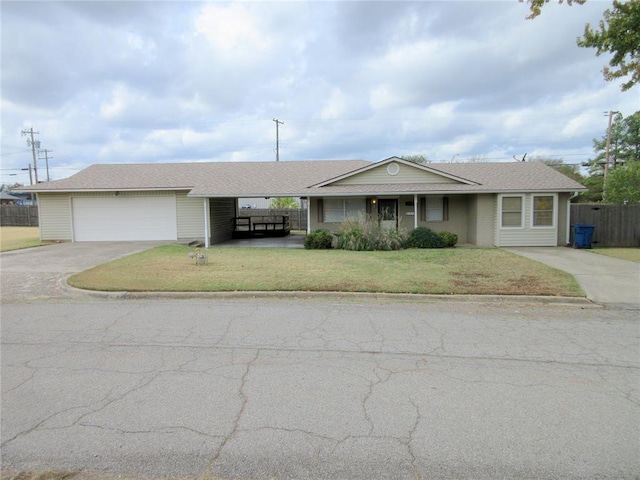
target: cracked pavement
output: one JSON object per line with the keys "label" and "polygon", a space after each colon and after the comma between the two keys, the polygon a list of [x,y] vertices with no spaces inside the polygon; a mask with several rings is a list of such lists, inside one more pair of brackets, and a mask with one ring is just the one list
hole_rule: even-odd
{"label": "cracked pavement", "polygon": [[2,305],[2,468],[12,470],[59,469],[147,477],[205,477],[221,479],[520,478],[637,478],[640,467],[640,325],[634,312],[593,306],[502,303],[381,301],[314,299],[183,299],[121,300],[68,298],[30,302],[9,302]]}

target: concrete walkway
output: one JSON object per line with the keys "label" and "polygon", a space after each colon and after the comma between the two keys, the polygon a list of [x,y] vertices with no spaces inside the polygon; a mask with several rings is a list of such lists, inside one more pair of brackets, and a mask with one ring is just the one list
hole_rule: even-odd
{"label": "concrete walkway", "polygon": [[564,247],[513,247],[505,250],[545,264],[573,275],[586,294],[588,299],[594,302],[636,309],[640,309],[640,264],[599,254],[589,250],[581,250]]}

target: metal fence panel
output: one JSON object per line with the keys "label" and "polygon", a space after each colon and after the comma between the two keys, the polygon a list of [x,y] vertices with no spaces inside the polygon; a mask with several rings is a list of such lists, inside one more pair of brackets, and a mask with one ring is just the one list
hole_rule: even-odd
{"label": "metal fence panel", "polygon": [[[592,243],[594,247],[640,247],[640,205],[617,205],[595,204],[571,204],[571,225],[581,224],[594,225],[595,227]],[[571,244],[573,244],[573,227],[571,233]]]}
{"label": "metal fence panel", "polygon": [[26,226],[30,227],[35,226],[39,226],[38,219],[38,207],[33,205],[29,206],[19,205],[0,205],[0,226]]}

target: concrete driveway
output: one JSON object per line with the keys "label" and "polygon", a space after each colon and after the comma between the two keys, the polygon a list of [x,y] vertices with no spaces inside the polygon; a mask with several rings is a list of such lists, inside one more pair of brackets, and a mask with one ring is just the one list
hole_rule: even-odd
{"label": "concrete driveway", "polygon": [[640,264],[610,257],[587,250],[581,250],[564,247],[518,247],[516,248],[504,248],[508,251],[545,264],[573,275],[590,300],[599,303],[613,305],[627,308],[640,309]]}
{"label": "concrete driveway", "polygon": [[142,251],[168,242],[84,242],[80,243],[63,243],[34,248],[4,252],[0,255],[1,283],[1,298],[3,302],[10,300],[24,300],[32,298],[67,297],[72,295],[64,286],[64,281],[67,276],[82,271],[118,258]]}

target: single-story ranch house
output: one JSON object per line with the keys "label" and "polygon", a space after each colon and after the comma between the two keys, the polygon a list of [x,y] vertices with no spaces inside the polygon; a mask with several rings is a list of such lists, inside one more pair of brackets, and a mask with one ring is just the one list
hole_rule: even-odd
{"label": "single-story ranch house", "polygon": [[201,240],[207,246],[231,239],[234,228],[234,218],[243,215],[238,210],[237,198],[300,197],[308,199],[308,231],[324,228],[335,231],[346,217],[367,213],[388,227],[407,230],[424,225],[435,231],[449,231],[458,235],[459,242],[481,246],[554,246],[567,244],[569,239],[569,206],[572,195],[586,188],[541,162],[416,164],[394,157],[374,163],[366,161],[311,161],[132,164],[99,164],[91,166],[66,179],[37,184],[23,189],[38,194],[41,239],[47,241],[72,241]]}

